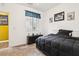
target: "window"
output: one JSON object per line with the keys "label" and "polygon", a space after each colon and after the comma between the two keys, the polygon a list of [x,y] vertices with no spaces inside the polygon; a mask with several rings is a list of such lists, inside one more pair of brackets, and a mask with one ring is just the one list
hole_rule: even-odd
{"label": "window", "polygon": [[40,20],[41,17],[39,13],[37,13],[26,10],[25,12],[25,16],[34,17],[35,18],[39,18]]}
{"label": "window", "polygon": [[39,32],[39,19],[41,19],[41,15],[38,13],[33,12],[27,10],[25,11],[26,21],[26,25],[27,23],[26,28],[28,33],[29,31],[29,35],[30,33],[34,34]]}

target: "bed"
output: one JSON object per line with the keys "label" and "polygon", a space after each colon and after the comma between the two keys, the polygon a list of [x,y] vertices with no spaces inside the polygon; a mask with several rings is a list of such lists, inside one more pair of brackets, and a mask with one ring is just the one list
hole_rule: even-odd
{"label": "bed", "polygon": [[74,31],[68,30],[63,30],[61,28],[57,34],[49,34],[45,36],[42,36],[36,39],[36,47],[40,50],[45,54],[49,56],[79,56],[79,42],[78,38],[76,39],[72,38],[72,32]]}

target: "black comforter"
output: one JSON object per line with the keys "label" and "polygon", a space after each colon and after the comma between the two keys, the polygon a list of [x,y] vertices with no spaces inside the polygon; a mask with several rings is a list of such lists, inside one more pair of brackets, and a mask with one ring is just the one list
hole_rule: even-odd
{"label": "black comforter", "polygon": [[79,56],[79,40],[75,40],[70,38],[65,37],[65,36],[57,34],[48,34],[50,35],[43,36],[36,39],[36,47],[41,50],[41,51],[47,55],[54,56]]}

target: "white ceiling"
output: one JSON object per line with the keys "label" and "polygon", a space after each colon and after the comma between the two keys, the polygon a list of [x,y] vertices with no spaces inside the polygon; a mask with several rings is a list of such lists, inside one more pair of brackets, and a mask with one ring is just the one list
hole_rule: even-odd
{"label": "white ceiling", "polygon": [[27,6],[38,10],[41,11],[46,11],[60,4],[61,3],[21,3],[21,5]]}

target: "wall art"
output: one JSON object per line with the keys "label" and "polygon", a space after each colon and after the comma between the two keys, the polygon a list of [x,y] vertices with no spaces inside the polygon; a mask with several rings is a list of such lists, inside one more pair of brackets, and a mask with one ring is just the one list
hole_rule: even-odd
{"label": "wall art", "polygon": [[71,12],[67,13],[67,20],[74,20],[75,18],[75,12]]}
{"label": "wall art", "polygon": [[54,14],[54,21],[57,22],[55,21],[60,21],[64,20],[64,11],[59,13]]}
{"label": "wall art", "polygon": [[53,17],[50,17],[49,20],[50,23],[54,22],[53,21]]}

